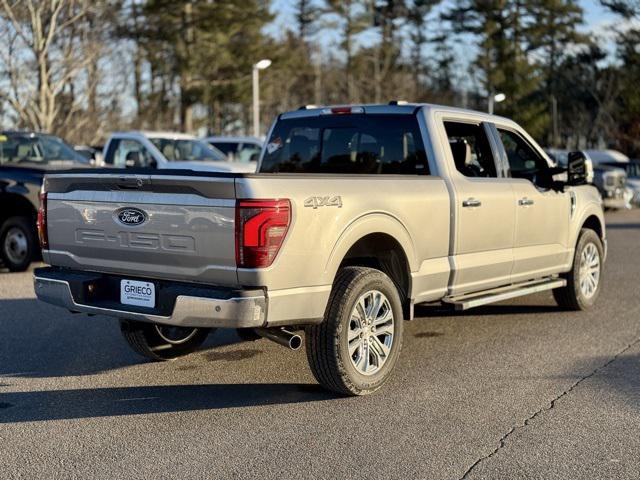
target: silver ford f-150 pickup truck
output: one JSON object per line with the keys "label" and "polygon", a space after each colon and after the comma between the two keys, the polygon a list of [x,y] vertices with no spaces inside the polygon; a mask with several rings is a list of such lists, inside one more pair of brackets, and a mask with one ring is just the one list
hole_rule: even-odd
{"label": "silver ford f-150 pickup truck", "polygon": [[46,175],[39,218],[39,233],[48,267],[35,270],[35,292],[41,300],[73,311],[119,317],[124,337],[136,351],[154,360],[171,359],[197,349],[212,328],[236,328],[242,337],[261,336],[298,349],[303,328],[308,360],[316,379],[326,388],[353,395],[375,392],[390,375],[402,347],[403,320],[412,320],[414,304],[439,301],[463,309],[550,289],[561,307],[578,310],[593,306],[601,287],[606,244],[601,200],[596,189],[585,184],[584,156],[572,154],[568,169],[556,168],[535,141],[514,122],[500,117],[447,107],[395,103],[306,109],[280,114],[270,131],[255,174],[136,170],[75,171]]}

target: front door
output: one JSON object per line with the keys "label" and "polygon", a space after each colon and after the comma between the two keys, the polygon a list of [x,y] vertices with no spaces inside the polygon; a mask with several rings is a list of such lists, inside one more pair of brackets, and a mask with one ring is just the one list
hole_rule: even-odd
{"label": "front door", "polygon": [[514,130],[497,127],[498,135],[502,143],[508,164],[516,201],[516,223],[514,247],[514,261],[512,275],[513,282],[537,278],[559,272],[561,266],[566,259],[570,218],[570,198],[568,193],[556,191],[549,187],[549,164],[524,137]]}

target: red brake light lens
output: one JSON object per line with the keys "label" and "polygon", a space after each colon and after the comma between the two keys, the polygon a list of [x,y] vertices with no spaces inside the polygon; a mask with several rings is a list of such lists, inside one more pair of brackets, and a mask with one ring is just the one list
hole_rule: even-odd
{"label": "red brake light lens", "polygon": [[39,195],[40,202],[37,214],[37,228],[40,245],[42,249],[48,249],[49,245],[48,241],[47,220],[47,193],[42,191]]}
{"label": "red brake light lens", "polygon": [[291,210],[290,201],[286,199],[276,200],[238,200],[236,206],[236,265],[241,268],[264,268],[270,266],[275,259],[287,233],[291,218]]}

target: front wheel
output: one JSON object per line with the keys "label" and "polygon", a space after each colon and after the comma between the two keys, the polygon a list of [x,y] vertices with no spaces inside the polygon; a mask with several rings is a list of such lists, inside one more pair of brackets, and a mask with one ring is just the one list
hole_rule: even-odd
{"label": "front wheel", "polygon": [[400,297],[395,284],[382,272],[374,269],[361,267],[346,267],[338,272],[331,294],[323,322],[306,328],[305,336],[307,356],[311,370],[318,382],[326,388],[346,395],[362,395],[371,393],[380,388],[390,376],[399,356],[402,345],[403,319]]}
{"label": "front wheel", "polygon": [[125,339],[136,353],[155,361],[161,361],[173,359],[196,351],[202,344],[213,329],[188,327],[180,327],[128,320],[120,320],[121,331]]}
{"label": "front wheel", "polygon": [[559,306],[571,310],[587,310],[593,306],[601,290],[603,259],[603,247],[600,237],[591,229],[582,229],[575,250],[573,265],[571,271],[562,276],[567,279],[567,286],[553,290],[554,297]]}

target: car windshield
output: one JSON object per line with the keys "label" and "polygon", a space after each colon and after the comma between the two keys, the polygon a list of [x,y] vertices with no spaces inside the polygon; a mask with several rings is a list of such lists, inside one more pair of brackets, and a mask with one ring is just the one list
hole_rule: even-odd
{"label": "car windshield", "polygon": [[88,163],[88,161],[60,138],[52,135],[45,135],[19,134],[7,133],[5,134],[0,134],[0,164],[4,165],[8,164],[15,165],[31,166],[35,165],[40,166],[51,165],[63,163]]}
{"label": "car windshield", "polygon": [[266,152],[260,168],[261,172],[269,173],[286,172],[319,173],[409,174],[424,174],[428,173],[423,141],[420,134],[415,115],[387,115],[355,114],[353,115],[324,115],[313,117],[280,120],[276,125],[266,146]]}
{"label": "car windshield", "polygon": [[163,155],[169,162],[178,161],[225,161],[226,158],[224,154],[214,147],[203,141],[191,139],[149,138],[154,145]]}

